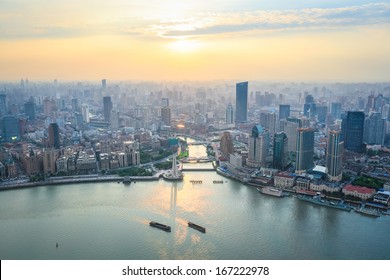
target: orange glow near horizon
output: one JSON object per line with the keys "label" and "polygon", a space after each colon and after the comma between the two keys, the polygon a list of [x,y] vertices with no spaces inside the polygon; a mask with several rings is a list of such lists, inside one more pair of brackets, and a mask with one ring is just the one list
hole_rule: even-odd
{"label": "orange glow near horizon", "polygon": [[[341,10],[336,8],[304,10],[260,10],[239,12],[200,12],[203,7],[196,1],[185,2],[170,0],[161,8],[154,0],[148,5],[118,0],[117,7],[97,1],[95,9],[87,17],[76,9],[61,10],[62,6],[40,3],[39,7],[31,6],[31,16],[26,9],[24,19],[10,11],[0,12],[0,25],[5,25],[0,31],[0,76],[2,80],[20,80],[23,76],[33,80],[98,80],[104,77],[111,80],[211,80],[218,79],[273,80],[330,80],[353,81],[387,81],[390,70],[390,20],[381,17],[380,9],[390,10],[390,4],[346,7]],[[323,15],[338,15],[345,10],[365,12],[368,8],[369,12],[364,21],[353,27],[349,18],[338,20],[334,23]],[[41,13],[46,4],[52,9],[58,9],[57,16]],[[370,22],[371,13],[377,14],[379,18]],[[211,0],[210,6],[220,2]],[[340,22],[345,22],[346,27],[340,27]],[[299,18],[299,28],[295,25]]]}

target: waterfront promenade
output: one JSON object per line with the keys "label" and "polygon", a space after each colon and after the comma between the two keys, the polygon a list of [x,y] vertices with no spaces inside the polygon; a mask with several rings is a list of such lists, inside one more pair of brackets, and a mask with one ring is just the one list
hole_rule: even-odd
{"label": "waterfront promenade", "polygon": [[[67,184],[80,183],[108,182],[115,181],[122,182],[124,178],[120,176],[114,175],[100,175],[94,174],[92,175],[64,176],[60,177],[51,177],[47,178],[43,181],[30,182],[29,179],[25,179],[10,181],[5,181],[0,184],[0,190],[6,190],[22,188],[51,185]],[[130,176],[131,181],[140,181],[159,180],[164,172],[160,171],[152,176]]]}

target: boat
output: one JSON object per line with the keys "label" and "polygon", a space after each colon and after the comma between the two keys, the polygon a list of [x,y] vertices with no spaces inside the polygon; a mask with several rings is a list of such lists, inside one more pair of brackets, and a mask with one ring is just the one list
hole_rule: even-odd
{"label": "boat", "polygon": [[203,233],[206,233],[206,229],[203,227],[199,225],[195,224],[191,222],[188,222],[188,226],[199,231]]}
{"label": "boat", "polygon": [[131,177],[127,176],[125,178],[124,176],[123,183],[124,184],[130,184],[132,182]]}
{"label": "boat", "polygon": [[283,197],[283,191],[280,189],[275,188],[271,187],[264,187],[262,188],[257,188],[257,189],[260,193],[269,195],[277,197]]}
{"label": "boat", "polygon": [[379,217],[381,216],[378,210],[374,209],[371,209],[362,207],[360,208],[355,209],[355,212],[357,212],[361,214],[373,217]]}
{"label": "boat", "polygon": [[171,227],[167,225],[161,224],[154,221],[152,221],[148,224],[152,227],[153,227],[169,232],[171,232]]}
{"label": "boat", "polygon": [[341,210],[347,211],[351,211],[351,207],[347,205],[346,205],[341,201],[337,202],[333,202],[324,199],[319,195],[318,194],[313,197],[311,197],[303,195],[298,195],[297,198],[301,200],[315,204],[324,206]]}

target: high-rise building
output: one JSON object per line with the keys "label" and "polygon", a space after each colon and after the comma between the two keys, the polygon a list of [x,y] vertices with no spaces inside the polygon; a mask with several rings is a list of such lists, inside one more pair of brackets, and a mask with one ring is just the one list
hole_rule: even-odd
{"label": "high-rise building", "polygon": [[7,141],[5,142],[18,141],[20,138],[20,126],[19,121],[16,117],[12,116],[6,116],[1,119],[1,129],[2,140]]}
{"label": "high-rise building", "polygon": [[336,102],[332,102],[331,105],[331,113],[333,120],[340,119],[341,117],[341,103]]}
{"label": "high-rise building", "polygon": [[102,79],[101,84],[102,82],[102,95],[104,96],[106,93],[106,79]]}
{"label": "high-rise building", "polygon": [[119,129],[119,111],[116,110],[112,110],[110,118],[110,127],[113,129]]}
{"label": "high-rise building", "polygon": [[110,122],[111,118],[111,112],[113,108],[113,103],[112,105],[111,97],[109,96],[104,96],[103,99],[103,107],[104,121],[106,122]]}
{"label": "high-rise building", "polygon": [[72,110],[73,112],[77,112],[78,110],[78,100],[77,98],[73,98],[72,100],[71,98],[71,104]]}
{"label": "high-rise building", "polygon": [[310,94],[306,96],[305,99],[305,103],[308,104],[314,103],[314,97]]}
{"label": "high-rise building", "polygon": [[0,117],[8,115],[7,114],[7,110],[6,99],[6,95],[4,94],[0,94]]}
{"label": "high-rise building", "polygon": [[324,124],[326,123],[326,119],[328,111],[328,107],[326,106],[317,106],[316,110],[317,112],[317,116],[318,122]]}
{"label": "high-rise building", "polygon": [[342,160],[344,147],[344,143],[341,139],[341,135],[340,131],[329,130],[328,135],[327,143],[326,156],[327,176],[330,181],[337,181],[335,182],[341,181],[342,177]]}
{"label": "high-rise building", "polygon": [[314,154],[314,130],[311,128],[299,128],[297,134],[296,158],[296,168],[295,172],[299,174],[299,173],[303,173],[313,168],[314,166],[313,156]]}
{"label": "high-rise building", "polygon": [[253,167],[259,167],[266,166],[266,159],[268,154],[269,138],[269,133],[260,125],[255,125],[252,130],[252,134],[249,138],[248,148],[248,157],[246,161],[247,165]]}
{"label": "high-rise building", "polygon": [[220,142],[220,149],[226,158],[228,159],[230,158],[230,154],[233,154],[234,152],[233,140],[231,135],[230,132],[224,132]]}
{"label": "high-rise building", "polygon": [[36,116],[36,108],[35,103],[33,99],[30,99],[29,101],[24,104],[24,109],[26,117],[31,121],[35,120]]}
{"label": "high-rise building", "polygon": [[248,82],[242,82],[236,84],[236,122],[246,122],[247,120],[247,112],[248,92]]}
{"label": "high-rise building", "polygon": [[375,97],[373,93],[372,94],[368,96],[366,106],[366,112],[370,112],[373,108],[374,107],[374,103]]}
{"label": "high-rise building", "polygon": [[288,140],[287,135],[283,132],[279,132],[274,135],[273,144],[273,168],[281,170],[285,170],[287,166],[288,162]]}
{"label": "high-rise building", "polygon": [[285,132],[287,136],[288,140],[287,151],[290,152],[296,152],[297,138],[297,132],[298,130],[301,126],[302,121],[300,119],[288,117],[287,120],[281,120],[281,131]]}
{"label": "high-rise building", "polygon": [[233,124],[234,122],[234,112],[233,105],[230,103],[229,103],[226,109],[226,113],[225,120],[226,124]]}
{"label": "high-rise building", "polygon": [[358,111],[348,111],[347,116],[343,119],[342,124],[342,133],[344,144],[344,148],[351,151],[355,152],[360,153],[364,151],[363,139],[365,115],[364,112]]}
{"label": "high-rise building", "polygon": [[43,170],[45,174],[52,174],[56,172],[56,161],[59,157],[59,151],[58,151],[54,149],[44,149],[43,154]]}
{"label": "high-rise building", "polygon": [[279,105],[279,120],[286,119],[289,117],[290,117],[290,105],[281,105],[283,104]]}
{"label": "high-rise building", "polygon": [[161,108],[161,119],[164,125],[167,126],[171,126],[171,108],[169,107],[165,107]]}
{"label": "high-rise building", "polygon": [[82,105],[82,114],[83,120],[85,123],[89,123],[90,121],[89,105],[85,103],[83,104]]}
{"label": "high-rise building", "polygon": [[48,128],[48,143],[49,147],[57,149],[61,148],[60,147],[60,140],[59,127],[57,123],[51,123]]}
{"label": "high-rise building", "polygon": [[132,165],[139,165],[140,163],[140,162],[139,143],[137,142],[127,141],[129,142],[123,142],[123,149],[125,154],[127,158],[127,162],[129,166]]}
{"label": "high-rise building", "polygon": [[384,145],[386,123],[384,119],[382,119],[381,113],[377,112],[372,112],[369,117],[365,119],[364,130],[364,142],[370,145]]}
{"label": "high-rise building", "polygon": [[272,135],[273,136],[276,132],[276,123],[277,117],[275,113],[261,112],[260,115],[260,125],[269,130],[270,135]]}
{"label": "high-rise building", "polygon": [[43,101],[43,112],[45,116],[51,116],[56,110],[57,112],[57,104],[56,100],[52,99],[45,98]]}
{"label": "high-rise building", "polygon": [[161,99],[162,105],[163,109],[164,107],[168,107],[169,105],[169,98],[163,98]]}

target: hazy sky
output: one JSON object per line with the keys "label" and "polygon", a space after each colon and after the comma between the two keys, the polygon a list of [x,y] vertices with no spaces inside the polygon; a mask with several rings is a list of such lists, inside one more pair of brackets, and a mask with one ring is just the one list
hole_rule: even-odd
{"label": "hazy sky", "polygon": [[143,1],[125,0],[54,0],[0,0],[0,80],[19,80],[26,77],[32,80],[98,80],[104,78],[115,80],[209,80],[213,79],[307,81],[389,81],[390,65],[390,1],[368,1],[360,0],[342,1],[304,0],[300,1],[284,0],[206,0],[147,0]]}

